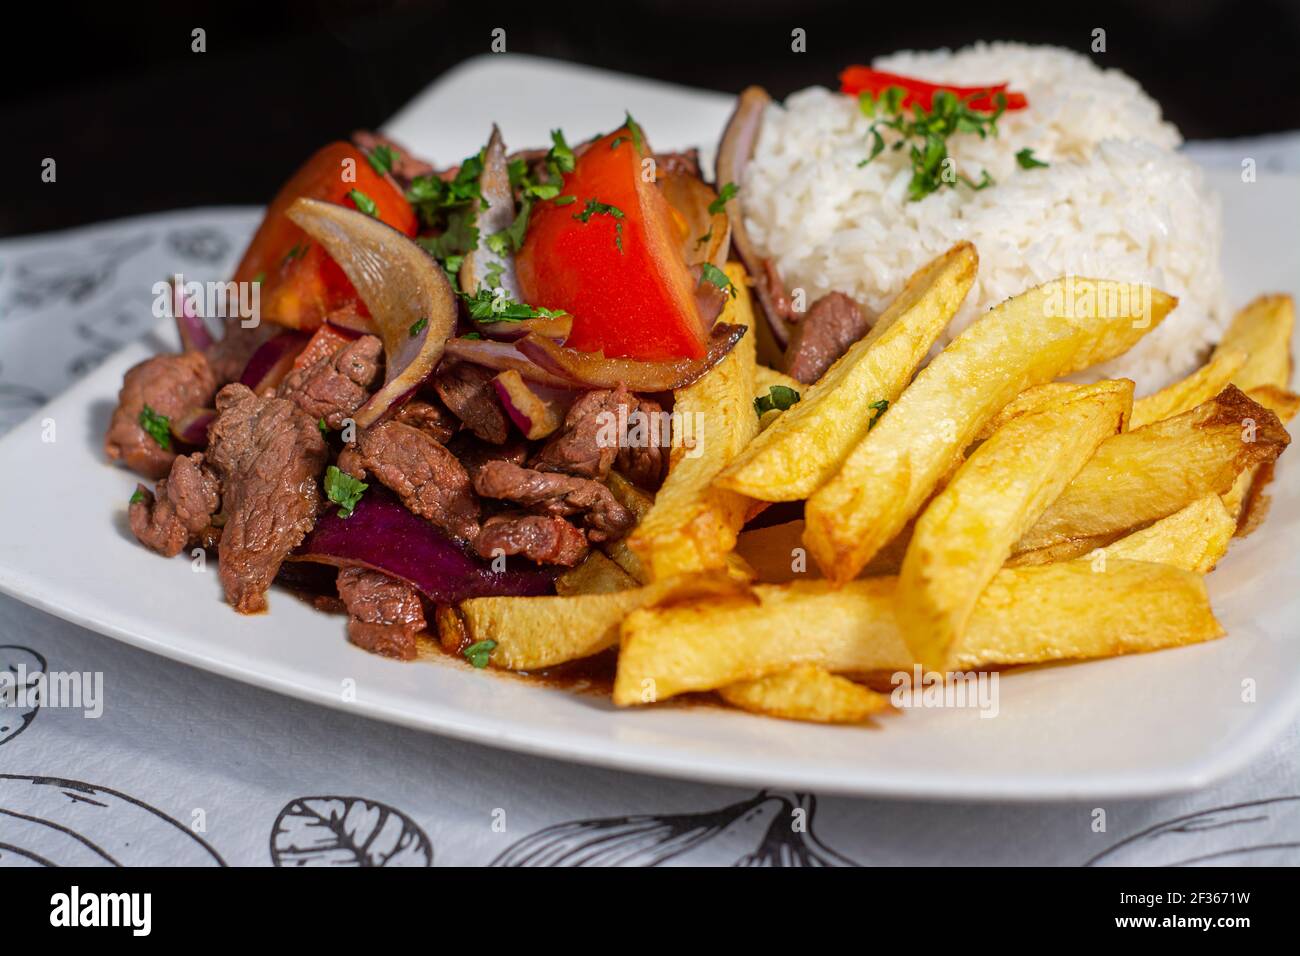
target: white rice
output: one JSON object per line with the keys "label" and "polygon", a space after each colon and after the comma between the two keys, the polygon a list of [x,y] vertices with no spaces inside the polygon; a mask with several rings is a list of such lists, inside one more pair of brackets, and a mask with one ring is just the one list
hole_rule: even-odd
{"label": "white rice", "polygon": [[[819,88],[806,89],[769,108],[755,154],[742,185],[747,227],[762,254],[774,260],[788,290],[804,289],[807,303],[832,290],[848,293],[873,312],[882,311],[913,271],[963,238],[974,243],[981,258],[977,282],[947,332],[944,344],[990,307],[1033,286],[1065,274],[1151,284],[1179,297],[1177,310],[1123,357],[1089,371],[1089,377],[1124,376],[1136,380],[1139,393],[1150,392],[1193,370],[1227,320],[1220,263],[1221,214],[1217,198],[1206,189],[1199,169],[1175,151],[1182,138],[1135,81],[1117,70],[1102,70],[1085,57],[1062,49],[993,42],[951,52],[901,53],[875,60],[873,67],[937,82],[969,86],[1007,81],[1028,96],[1029,108],[1002,116],[997,139],[958,132],[947,143],[959,172],[976,182],[986,169],[997,184],[983,190],[945,187],[915,203],[906,194],[911,173],[907,150],[884,152],[862,169],[856,164],[867,155],[869,120],[860,113],[855,98]],[[1020,170],[1014,154],[1027,146],[1051,167]]]}

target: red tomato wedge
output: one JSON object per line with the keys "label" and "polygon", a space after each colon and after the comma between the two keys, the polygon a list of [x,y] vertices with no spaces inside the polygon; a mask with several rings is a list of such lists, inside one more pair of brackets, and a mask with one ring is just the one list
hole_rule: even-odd
{"label": "red tomato wedge", "polygon": [[683,256],[678,222],[656,183],[643,179],[643,159],[650,151],[626,126],[595,142],[581,154],[572,173],[566,175],[559,199],[540,203],[533,213],[525,240],[516,261],[520,289],[528,305],[570,312],[574,324],[565,345],[581,352],[603,352],[608,357],[655,361],[705,356],[707,335],[694,299],[694,281]]}
{"label": "red tomato wedge", "polygon": [[[308,197],[354,208],[371,200],[376,218],[412,237],[418,230],[417,215],[392,181],[375,171],[361,150],[343,141],[328,144],[311,157],[277,193],[235,272],[234,281],[253,281],[261,277],[262,317],[293,328],[314,329],[330,312],[353,305],[365,316],[365,309],[344,272],[283,213],[296,199]],[[365,198],[353,199],[354,190]]]}
{"label": "red tomato wedge", "polygon": [[865,66],[848,66],[840,75],[842,93],[854,95],[867,91],[877,96],[891,86],[901,88],[907,93],[900,106],[908,109],[915,103],[927,111],[931,110],[933,95],[942,90],[953,93],[960,99],[970,98],[968,104],[972,110],[990,112],[996,110],[995,95],[1001,92],[1006,98],[1006,111],[1024,110],[1029,104],[1024,93],[1008,91],[1008,83],[979,86],[960,86],[932,83],[914,78],[875,70]]}

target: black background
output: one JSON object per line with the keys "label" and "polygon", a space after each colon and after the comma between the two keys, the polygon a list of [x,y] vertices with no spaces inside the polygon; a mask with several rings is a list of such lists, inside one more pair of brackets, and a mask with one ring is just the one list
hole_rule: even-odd
{"label": "black background", "polygon": [[[788,0],[620,0],[594,5],[549,1],[516,8],[481,0],[347,3],[306,0],[284,4],[225,2],[70,5],[52,2],[6,9],[0,97],[0,126],[9,138],[2,154],[12,188],[0,204],[0,236],[40,231],[130,214],[204,204],[262,203],[312,150],[359,127],[377,126],[422,88],[460,60],[488,51],[492,28],[506,28],[510,52],[534,53],[732,92],[757,81],[779,96],[812,83],[833,84],[840,67],[897,49],[959,46],[980,38],[1052,43],[1087,52],[1094,27],[1107,30],[1107,54],[1096,59],[1131,73],[1156,97],[1188,138],[1240,136],[1300,128],[1300,0],[1196,0],[1011,4]],[[57,158],[57,184],[40,183],[41,159]],[[790,52],[790,30],[807,30],[808,53]],[[207,32],[207,53],[190,51],[193,27]]]}

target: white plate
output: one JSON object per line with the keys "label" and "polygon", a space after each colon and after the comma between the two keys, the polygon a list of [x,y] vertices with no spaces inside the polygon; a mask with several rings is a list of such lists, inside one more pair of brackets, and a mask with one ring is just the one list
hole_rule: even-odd
{"label": "white plate", "polygon": [[[10,475],[0,499],[0,589],[49,612],[144,649],[306,700],[485,744],[589,763],[706,780],[852,793],[952,798],[1029,799],[1148,795],[1201,786],[1238,768],[1264,748],[1300,707],[1300,560],[1292,546],[1300,516],[1300,467],[1284,459],[1264,530],[1237,545],[1209,580],[1215,607],[1230,636],[1210,644],[1149,655],[1028,671],[1003,678],[998,717],[982,720],[975,711],[913,711],[882,721],[883,729],[820,727],[756,718],[709,707],[615,711],[607,702],[479,672],[455,662],[403,665],[366,654],[346,643],[342,619],[320,615],[284,593],[273,593],[268,615],[240,618],[222,603],[215,567],[196,574],[186,560],[163,561],[136,544],[125,526],[125,505],[135,479],[102,459],[101,436],[124,370],[153,350],[142,342],[129,347],[0,441],[0,455]],[[493,116],[513,144],[543,142],[550,127],[563,126],[572,142],[614,123],[627,107],[643,121],[660,147],[712,143],[729,107],[725,97],[540,61],[486,57],[455,70],[401,114],[389,130],[440,161],[453,161],[477,149]],[[1300,293],[1300,254],[1291,231],[1300,214],[1300,180],[1264,177],[1257,184],[1216,176],[1227,211],[1227,262],[1235,302],[1267,289]],[[41,442],[44,419],[57,422],[57,443]],[[1243,681],[1255,682],[1255,702],[1243,702]]]}

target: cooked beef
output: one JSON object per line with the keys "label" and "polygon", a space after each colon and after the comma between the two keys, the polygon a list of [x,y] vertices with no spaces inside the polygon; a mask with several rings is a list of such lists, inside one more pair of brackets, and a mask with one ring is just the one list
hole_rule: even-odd
{"label": "cooked beef", "polygon": [[660,429],[662,407],[651,399],[639,398],[635,410],[642,417],[637,440],[633,440],[636,423],[631,424],[620,446],[614,465],[622,475],[640,487],[656,491],[661,484],[666,471],[671,443],[671,434],[664,435]]}
{"label": "cooked beef", "polygon": [[516,502],[531,510],[551,515],[565,517],[582,514],[589,540],[596,543],[621,537],[636,524],[635,515],[616,500],[609,488],[599,482],[563,474],[542,472],[500,460],[487,462],[477,473],[474,482],[475,490],[482,496]]}
{"label": "cooked beef", "polygon": [[343,428],[344,420],[352,416],[368,397],[368,388],[376,378],[383,349],[381,339],[372,335],[365,335],[342,346],[332,355],[291,373],[279,386],[278,395],[293,402],[316,422],[323,420],[331,430]]}
{"label": "cooked beef", "polygon": [[364,478],[368,472],[397,494],[407,509],[424,518],[454,537],[472,541],[477,534],[479,506],[465,468],[446,448],[425,432],[396,421],[385,421],[362,431],[355,444],[340,454],[338,466],[355,477]]}
{"label": "cooked beef", "polygon": [[414,178],[433,173],[434,169],[432,165],[415,157],[404,147],[390,138],[368,130],[357,130],[352,135],[352,143],[368,154],[378,145],[389,146],[397,156],[388,172],[403,191],[408,188]]}
{"label": "cooked beef", "polygon": [[402,405],[393,416],[395,420],[425,432],[444,445],[455,435],[459,428],[459,422],[442,404],[418,399],[411,399]]}
{"label": "cooked beef", "polygon": [[145,406],[174,421],[190,410],[210,406],[218,386],[212,367],[201,352],[155,355],[127,371],[105,438],[105,452],[110,459],[123,461],[131,470],[154,480],[166,476],[176,456],[175,443],[169,439],[170,450],[163,447],[141,427],[139,419]]}
{"label": "cooked beef", "polygon": [[314,523],[320,502],[317,478],[326,464],[327,448],[314,420],[291,402],[277,397],[259,397],[242,384],[228,384],[216,395],[217,418],[210,430],[206,460],[221,478],[223,527],[219,558],[219,571],[228,602],[243,614],[265,609],[265,593],[285,557],[298,545]]}
{"label": "cooked beef", "polygon": [[587,539],[582,531],[561,517],[515,513],[503,513],[486,519],[474,546],[478,554],[485,559],[491,559],[499,554],[524,556],[538,563],[570,567],[579,563],[588,551]]}
{"label": "cooked beef", "polygon": [[157,482],[156,496],[141,485],[137,486],[137,494],[129,508],[129,520],[132,531],[142,544],[167,557],[172,557],[193,544],[204,543],[213,517],[220,509],[220,486],[217,476],[206,464],[202,452],[187,456],[179,456],[174,460],[168,477]]}
{"label": "cooked beef", "polygon": [[349,615],[348,635],[352,642],[366,650],[385,656],[403,660],[413,659],[417,653],[416,635],[427,628],[421,599],[416,590],[404,582],[375,570],[354,567],[340,569],[336,585]]}
{"label": "cooked beef", "polygon": [[529,451],[527,443],[521,439],[512,440],[500,445],[489,444],[481,441],[471,434],[463,432],[447,446],[466,469],[472,482],[479,471],[486,463],[494,461],[505,461],[521,466],[525,464]]}
{"label": "cooked beef", "polygon": [[621,385],[616,390],[591,390],[581,397],[569,408],[563,427],[551,437],[532,461],[532,467],[542,471],[560,472],[593,479],[604,479],[623,446],[622,434],[613,435],[607,415],[613,415],[617,423],[622,408],[622,423],[626,424],[627,416],[636,408],[637,400]]}
{"label": "cooked beef", "polygon": [[495,373],[491,370],[474,364],[460,362],[444,365],[435,376],[434,388],[446,406],[465,426],[482,440],[496,444],[505,443],[509,433],[509,422],[491,383]]}
{"label": "cooked beef", "polygon": [[218,386],[239,380],[252,354],[269,339],[283,332],[282,328],[270,322],[261,322],[255,327],[245,328],[239,319],[232,318],[225,322],[224,336],[207,349],[205,354],[217,378]]}
{"label": "cooked beef", "polygon": [[816,301],[804,317],[795,325],[785,356],[786,373],[803,383],[814,383],[857,341],[869,331],[870,324],[855,301],[844,293],[832,292]]}
{"label": "cooked beef", "polygon": [[793,316],[793,309],[782,279],[774,262],[770,259],[763,259],[762,264],[762,270],[757,279],[766,295],[767,300],[771,305],[776,314],[771,319],[787,320]]}

